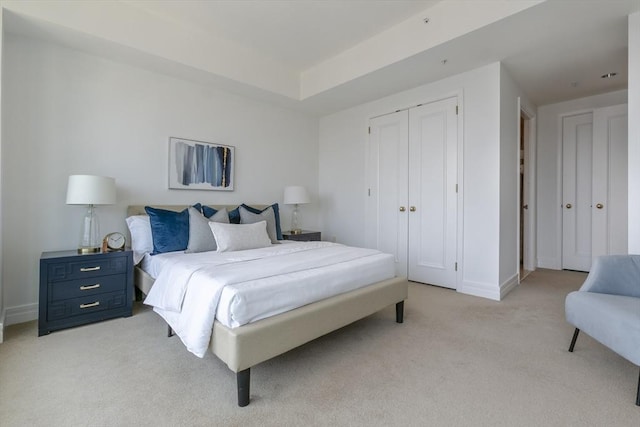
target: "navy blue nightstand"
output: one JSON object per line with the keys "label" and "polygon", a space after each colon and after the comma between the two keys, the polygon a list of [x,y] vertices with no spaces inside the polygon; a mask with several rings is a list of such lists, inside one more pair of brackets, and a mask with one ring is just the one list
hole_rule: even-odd
{"label": "navy blue nightstand", "polygon": [[133,286],[133,251],[124,251],[89,254],[79,254],[74,250],[70,251],[44,252],[40,259],[40,278],[38,334],[41,336],[57,330],[118,317],[128,317],[132,315]]}

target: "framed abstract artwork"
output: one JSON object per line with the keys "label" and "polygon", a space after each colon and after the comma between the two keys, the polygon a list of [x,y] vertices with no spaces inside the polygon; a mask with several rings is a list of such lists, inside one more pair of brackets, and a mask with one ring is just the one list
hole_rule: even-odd
{"label": "framed abstract artwork", "polygon": [[187,189],[233,191],[234,185],[235,147],[199,141],[170,137],[169,142],[169,189]]}

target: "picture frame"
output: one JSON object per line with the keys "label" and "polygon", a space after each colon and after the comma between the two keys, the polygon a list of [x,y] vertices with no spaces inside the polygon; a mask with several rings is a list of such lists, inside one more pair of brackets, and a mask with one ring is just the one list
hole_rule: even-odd
{"label": "picture frame", "polygon": [[234,191],[235,147],[231,146],[175,137],[169,137],[169,163],[168,167],[169,189],[207,190],[224,191]]}

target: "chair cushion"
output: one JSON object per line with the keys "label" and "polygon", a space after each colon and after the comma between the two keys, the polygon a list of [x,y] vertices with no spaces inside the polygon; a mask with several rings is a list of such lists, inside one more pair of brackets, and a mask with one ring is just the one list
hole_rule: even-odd
{"label": "chair cushion", "polygon": [[636,365],[640,365],[640,298],[580,291],[569,293],[565,301],[565,311],[567,321],[593,338]]}

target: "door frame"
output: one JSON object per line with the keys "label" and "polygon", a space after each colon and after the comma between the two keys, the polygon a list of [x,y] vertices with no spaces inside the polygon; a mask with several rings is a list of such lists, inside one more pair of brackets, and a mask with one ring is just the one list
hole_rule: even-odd
{"label": "door frame", "polygon": [[[517,120],[517,138],[518,146],[516,158],[516,183],[520,180],[520,142],[521,138],[520,121],[522,115],[528,123],[528,132],[524,135],[526,139],[524,156],[525,160],[525,173],[527,174],[528,184],[527,189],[529,198],[528,205],[528,223],[524,224],[523,242],[526,247],[525,253],[527,257],[523,257],[523,269],[530,271],[534,271],[536,267],[536,219],[536,120],[535,113],[522,104],[520,96],[517,100],[518,109]],[[518,183],[516,201],[517,225],[516,235],[517,243],[516,269],[518,276],[518,283],[524,278],[520,276],[520,224],[522,220],[520,213],[520,208],[522,201],[522,196],[519,184]]]}

